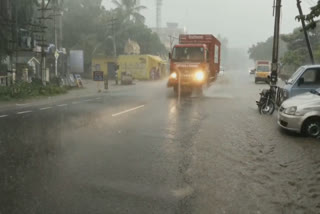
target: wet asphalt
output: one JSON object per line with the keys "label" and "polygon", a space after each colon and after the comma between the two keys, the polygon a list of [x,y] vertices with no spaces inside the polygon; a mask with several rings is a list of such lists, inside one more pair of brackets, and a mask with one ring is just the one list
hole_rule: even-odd
{"label": "wet asphalt", "polygon": [[276,123],[276,116],[260,116],[255,105],[259,91],[267,86],[263,84],[255,85],[252,77],[246,71],[235,70],[226,72],[223,76],[202,94],[181,97],[180,103],[172,91],[166,88],[166,81],[141,83],[131,86],[125,86],[115,91],[83,99],[79,98],[44,106],[28,106],[0,112],[0,170],[0,214],[44,214],[63,214],[162,213],[236,213],[271,213],[320,213],[320,142],[281,130]]}

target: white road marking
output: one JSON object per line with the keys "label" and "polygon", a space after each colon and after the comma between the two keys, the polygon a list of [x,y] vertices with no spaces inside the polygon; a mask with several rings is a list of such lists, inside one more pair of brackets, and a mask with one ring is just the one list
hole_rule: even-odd
{"label": "white road marking", "polygon": [[33,105],[30,103],[22,104],[18,104],[17,102],[16,106],[20,106],[25,107]]}
{"label": "white road marking", "polygon": [[43,107],[45,108],[40,108],[40,111],[51,109],[53,108],[51,107]]}
{"label": "white road marking", "polygon": [[4,118],[9,116],[8,115],[0,115],[0,118]]}
{"label": "white road marking", "polygon": [[93,101],[90,99],[86,99],[88,100],[82,100],[85,102]]}
{"label": "white road marking", "polygon": [[60,107],[64,107],[68,105],[66,104],[61,104],[56,106]]}
{"label": "white road marking", "polygon": [[32,113],[32,111],[24,111],[16,113],[19,115],[24,114]]}
{"label": "white road marking", "polygon": [[141,108],[145,107],[145,105],[143,105],[130,109],[126,110],[112,115],[112,117],[120,116],[120,115],[131,112],[132,111],[134,111]]}
{"label": "white road marking", "polygon": [[101,98],[96,98],[96,100],[101,100]]}

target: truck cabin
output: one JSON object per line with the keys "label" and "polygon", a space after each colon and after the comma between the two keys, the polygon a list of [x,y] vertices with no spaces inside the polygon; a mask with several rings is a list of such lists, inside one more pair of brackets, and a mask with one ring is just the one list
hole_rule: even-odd
{"label": "truck cabin", "polygon": [[206,62],[209,58],[209,54],[208,49],[206,45],[176,45],[173,49],[172,53],[171,60],[175,62]]}

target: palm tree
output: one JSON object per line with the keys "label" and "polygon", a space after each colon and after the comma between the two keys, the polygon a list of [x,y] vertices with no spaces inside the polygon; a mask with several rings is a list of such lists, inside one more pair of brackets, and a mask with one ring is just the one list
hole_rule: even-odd
{"label": "palm tree", "polygon": [[140,13],[141,10],[146,9],[146,7],[138,4],[137,0],[112,0],[113,4],[115,4],[117,8],[116,10],[123,19],[124,22],[131,21],[135,22],[136,23],[144,23],[145,19],[146,18],[142,15]]}

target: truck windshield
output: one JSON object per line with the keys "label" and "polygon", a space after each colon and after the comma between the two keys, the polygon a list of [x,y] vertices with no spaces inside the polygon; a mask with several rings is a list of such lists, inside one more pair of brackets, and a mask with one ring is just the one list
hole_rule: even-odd
{"label": "truck windshield", "polygon": [[269,72],[270,71],[270,67],[268,66],[263,66],[259,65],[261,66],[257,66],[257,72]]}
{"label": "truck windshield", "polygon": [[197,62],[201,61],[201,63],[204,59],[204,48],[200,47],[175,47],[173,51],[173,60],[178,61],[188,61]]}

